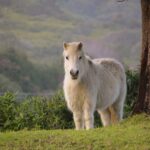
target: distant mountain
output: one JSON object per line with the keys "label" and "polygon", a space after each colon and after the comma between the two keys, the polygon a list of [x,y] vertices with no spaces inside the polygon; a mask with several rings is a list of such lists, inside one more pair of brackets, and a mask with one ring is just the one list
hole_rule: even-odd
{"label": "distant mountain", "polygon": [[28,60],[27,56],[23,53],[21,53],[12,48],[2,53],[0,53],[0,79],[1,77],[0,84],[0,95],[2,91],[3,92],[7,91],[7,90],[15,92],[25,92],[29,93],[33,92],[34,93],[38,93],[42,92],[49,91],[48,94],[49,93],[58,88],[59,82],[61,81],[62,77],[61,78],[62,75],[61,70],[56,70],[58,69],[53,66],[53,67],[44,66],[34,65]]}
{"label": "distant mountain", "polygon": [[[10,49],[13,49],[17,52],[23,53],[27,56],[27,60],[32,64],[36,66],[40,65],[47,66],[51,68],[55,67],[54,71],[58,77],[55,88],[56,88],[61,81],[59,74],[63,74],[62,69],[62,43],[65,41],[82,41],[84,44],[84,50],[94,57],[113,57],[118,59],[131,67],[137,67],[140,59],[141,35],[141,23],[140,0],[127,1],[120,3],[115,0],[70,0],[0,0],[0,53],[4,53]],[[0,75],[5,76],[9,80],[13,81],[8,75],[0,73]],[[48,89],[54,89],[54,86],[49,86]],[[37,89],[42,89],[39,83]],[[33,80],[30,81],[32,84]]]}

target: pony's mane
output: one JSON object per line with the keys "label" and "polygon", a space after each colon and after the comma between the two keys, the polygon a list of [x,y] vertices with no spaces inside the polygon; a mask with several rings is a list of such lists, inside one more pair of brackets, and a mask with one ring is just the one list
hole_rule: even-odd
{"label": "pony's mane", "polygon": [[88,55],[86,54],[85,56],[88,61],[88,62],[91,66],[92,62],[92,58]]}

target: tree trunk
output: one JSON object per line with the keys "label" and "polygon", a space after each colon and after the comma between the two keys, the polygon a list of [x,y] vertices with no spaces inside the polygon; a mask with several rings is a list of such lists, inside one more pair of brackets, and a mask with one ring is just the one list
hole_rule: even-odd
{"label": "tree trunk", "polygon": [[139,86],[139,92],[138,99],[134,108],[133,112],[134,114],[138,113],[145,112],[149,114],[150,114],[150,0],[141,0],[142,19],[142,48],[141,65],[140,79]]}

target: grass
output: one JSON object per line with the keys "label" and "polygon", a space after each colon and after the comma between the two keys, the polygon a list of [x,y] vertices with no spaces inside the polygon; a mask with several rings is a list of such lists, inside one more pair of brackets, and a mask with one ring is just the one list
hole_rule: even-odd
{"label": "grass", "polygon": [[131,118],[129,118],[125,120],[119,124],[104,128],[99,128],[88,131],[63,130],[42,130],[28,131],[24,130],[16,132],[12,132],[0,133],[0,146],[1,150],[8,150],[12,149],[19,150],[30,150],[34,149],[43,150],[60,150],[58,149],[65,150],[100,150],[104,149],[109,150],[125,150],[123,149],[130,150],[146,150],[150,149],[150,117],[143,114],[142,115],[138,115]]}

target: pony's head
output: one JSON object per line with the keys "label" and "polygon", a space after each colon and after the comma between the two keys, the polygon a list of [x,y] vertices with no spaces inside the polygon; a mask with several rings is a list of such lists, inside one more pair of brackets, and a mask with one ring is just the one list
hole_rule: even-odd
{"label": "pony's head", "polygon": [[63,48],[64,46],[64,50],[63,54],[64,58],[64,62],[65,72],[67,76],[73,80],[80,80],[84,74],[85,70],[85,57],[84,53],[82,49],[83,48],[83,44],[80,42],[74,42],[70,43],[64,43]]}

